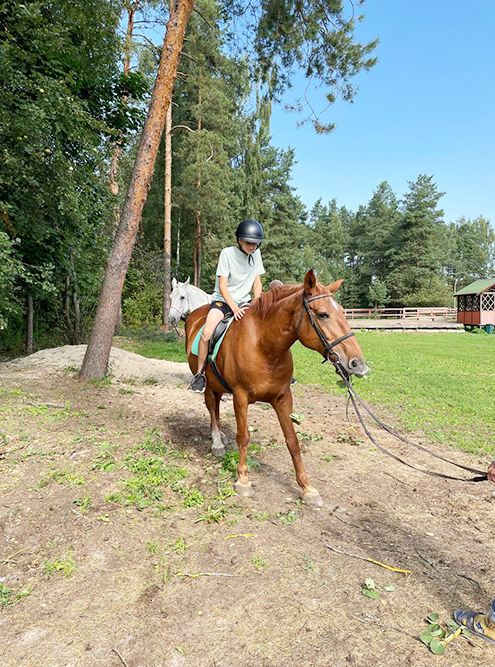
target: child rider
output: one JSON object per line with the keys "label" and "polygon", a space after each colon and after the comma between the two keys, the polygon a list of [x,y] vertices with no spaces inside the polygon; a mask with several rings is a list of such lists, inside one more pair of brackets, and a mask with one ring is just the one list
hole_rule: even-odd
{"label": "child rider", "polygon": [[251,289],[256,299],[262,292],[262,285],[260,277],[265,271],[263,265],[259,248],[264,239],[263,229],[260,223],[253,219],[246,219],[238,225],[236,232],[237,246],[232,246],[225,248],[221,251],[217,268],[215,287],[212,297],[212,302],[199,343],[198,358],[198,371],[193,378],[189,388],[196,392],[203,393],[206,387],[206,378],[205,374],[209,342],[217,325],[226,316],[234,316],[235,320],[240,320],[244,315],[251,299],[250,295]]}

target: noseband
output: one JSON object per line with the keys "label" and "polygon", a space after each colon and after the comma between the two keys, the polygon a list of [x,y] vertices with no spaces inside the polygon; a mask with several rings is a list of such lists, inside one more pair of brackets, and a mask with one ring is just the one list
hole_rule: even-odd
{"label": "noseband", "polygon": [[186,318],[185,313],[192,308],[190,308],[189,296],[186,291],[186,298],[187,304],[186,308],[182,313],[179,309],[172,305],[171,305],[169,310],[174,309],[178,314],[179,312],[180,320],[185,321]]}
{"label": "noseband", "polygon": [[324,357],[326,361],[330,361],[335,365],[340,366],[340,358],[338,353],[333,350],[334,347],[350,337],[356,335],[352,331],[342,336],[331,342],[329,342],[323,332],[314,318],[310,308],[309,307],[309,303],[317,299],[333,296],[330,294],[323,294],[312,297],[308,299],[305,290],[303,292],[303,308],[297,329],[298,337],[305,310],[307,313],[311,324],[321,341],[325,349]]}

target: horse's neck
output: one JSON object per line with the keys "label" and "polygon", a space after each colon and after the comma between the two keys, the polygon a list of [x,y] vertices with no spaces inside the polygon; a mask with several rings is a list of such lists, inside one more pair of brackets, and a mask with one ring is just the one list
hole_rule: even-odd
{"label": "horse's neck", "polygon": [[270,354],[284,354],[293,344],[297,339],[297,320],[300,313],[300,306],[302,306],[302,289],[274,304],[270,309],[261,322],[261,327],[263,328],[262,345],[270,350]]}
{"label": "horse's neck", "polygon": [[210,303],[212,297],[199,288],[190,284],[188,288],[189,293],[189,297],[191,309],[193,310],[204,304]]}

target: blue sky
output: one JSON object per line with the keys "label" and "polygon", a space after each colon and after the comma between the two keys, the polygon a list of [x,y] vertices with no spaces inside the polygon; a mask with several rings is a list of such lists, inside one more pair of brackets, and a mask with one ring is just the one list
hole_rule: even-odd
{"label": "blue sky", "polygon": [[[440,201],[447,222],[466,216],[473,218],[482,214],[495,225],[495,133],[494,129],[495,117],[495,0],[369,0],[364,4],[365,22],[359,26],[358,35],[362,42],[378,36],[381,41],[376,52],[380,61],[371,71],[360,75],[357,81],[360,89],[352,104],[337,102],[324,113],[323,122],[335,122],[338,127],[328,136],[317,135],[310,125],[297,129],[297,115],[274,106],[271,127],[273,143],[281,148],[294,147],[297,163],[294,168],[292,186],[309,209],[320,196],[326,204],[331,198],[353,210],[369,201],[374,190],[381,181],[388,181],[399,198],[408,190],[408,181],[414,181],[421,172],[433,176],[439,190],[447,193]],[[302,76],[296,76],[288,101],[296,98],[305,85]]]}

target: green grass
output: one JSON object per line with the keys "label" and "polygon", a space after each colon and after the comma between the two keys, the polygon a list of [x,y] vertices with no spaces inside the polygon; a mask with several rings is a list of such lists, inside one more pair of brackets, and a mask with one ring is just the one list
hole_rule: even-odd
{"label": "green grass", "polygon": [[153,338],[152,340],[147,340],[146,337],[140,338],[132,338],[125,336],[116,337],[113,343],[123,348],[141,355],[148,358],[154,358],[180,362],[187,362],[187,358],[185,350],[185,339],[169,340],[163,340],[164,335],[162,332],[162,339],[157,340]]}
{"label": "green grass", "polygon": [[[452,333],[408,334],[392,332],[365,332],[357,335],[367,361],[372,363],[372,370],[367,379],[356,381],[355,387],[365,400],[383,406],[401,428],[411,431],[422,431],[429,439],[478,453],[495,453],[495,443],[492,435],[495,429],[495,336]],[[345,391],[336,385],[337,378],[330,364],[321,365],[319,355],[297,343],[293,348],[295,364],[295,376],[301,383],[319,385],[332,394],[345,395]]]}

